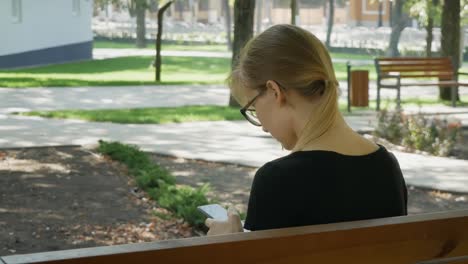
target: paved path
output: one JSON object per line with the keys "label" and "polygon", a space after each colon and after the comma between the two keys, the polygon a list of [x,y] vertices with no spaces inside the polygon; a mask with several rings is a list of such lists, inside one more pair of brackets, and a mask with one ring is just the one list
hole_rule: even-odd
{"label": "paved path", "polygon": [[[91,123],[73,120],[44,120],[40,118],[0,115],[0,135],[0,148],[15,147],[63,145],[72,144],[82,145],[95,144],[99,139],[110,140],[115,140],[140,146],[143,150],[188,158],[235,163],[257,167],[270,160],[286,155],[288,152],[282,150],[279,144],[267,134],[243,121],[231,122],[226,121],[218,122],[201,122],[161,125],[123,125],[108,123]],[[468,161],[395,152],[408,183],[419,186],[463,192],[468,192]]]}
{"label": "paved path", "polygon": [[[182,86],[160,87],[143,86],[145,87],[52,88],[42,89],[0,89],[0,148],[77,144],[81,145],[94,144],[100,139],[121,141],[126,143],[139,145],[144,150],[183,157],[215,161],[231,162],[258,167],[268,161],[287,154],[277,142],[259,129],[250,125],[246,121],[228,122],[201,122],[160,125],[123,125],[108,123],[97,123],[72,120],[50,120],[34,117],[11,116],[12,111],[48,109],[82,108],[86,109],[101,108],[124,108],[150,106],[163,106],[203,104],[213,104],[226,105],[229,91],[221,86]],[[394,152],[399,160],[406,179],[409,184],[445,190],[468,192],[468,161],[446,158],[430,157],[414,154]],[[346,117],[347,122],[356,130],[371,130],[376,119],[371,110],[367,114]],[[455,109],[447,107],[430,107],[423,111],[441,112]],[[458,116],[465,117],[468,121],[467,108],[457,108]]]}

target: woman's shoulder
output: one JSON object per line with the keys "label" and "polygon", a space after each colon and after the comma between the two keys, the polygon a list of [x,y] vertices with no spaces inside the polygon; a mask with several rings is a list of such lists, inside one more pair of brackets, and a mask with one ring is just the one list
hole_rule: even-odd
{"label": "woman's shoulder", "polygon": [[331,162],[335,164],[340,162],[347,163],[352,163],[356,162],[356,164],[360,162],[371,163],[375,162],[379,164],[383,163],[394,163],[398,164],[397,158],[382,145],[377,145],[377,148],[363,154],[355,155],[344,154],[333,150],[309,150],[293,152],[283,157],[274,160],[267,163],[259,169],[263,172],[279,171],[286,170],[299,166],[312,166],[316,168],[322,166],[329,166]]}

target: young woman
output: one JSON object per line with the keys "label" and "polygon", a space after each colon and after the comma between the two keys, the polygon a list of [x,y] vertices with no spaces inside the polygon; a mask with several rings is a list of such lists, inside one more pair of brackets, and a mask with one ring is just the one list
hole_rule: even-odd
{"label": "young woman", "polygon": [[[242,106],[241,112],[249,122],[262,128],[280,142],[285,149],[291,150],[291,154],[267,163],[258,170],[253,181],[244,228],[252,231],[269,229],[407,215],[407,192],[405,182],[397,160],[383,146],[377,145],[359,135],[347,125],[338,109],[339,90],[330,56],[321,41],[308,31],[292,25],[275,25],[248,42],[241,54],[238,65],[232,72],[228,80],[232,93]],[[207,220],[206,224],[210,228],[209,235],[242,231],[242,226],[235,212],[231,208],[229,220],[224,222],[220,221]]]}

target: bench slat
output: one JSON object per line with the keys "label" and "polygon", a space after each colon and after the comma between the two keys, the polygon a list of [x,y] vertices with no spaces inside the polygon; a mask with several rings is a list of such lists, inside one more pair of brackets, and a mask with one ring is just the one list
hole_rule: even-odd
{"label": "bench slat", "polygon": [[414,61],[418,62],[422,61],[427,62],[437,62],[444,61],[442,62],[449,61],[450,63],[450,59],[447,57],[433,57],[429,58],[425,57],[381,57],[377,60],[384,62],[401,62]]}
{"label": "bench slat", "polygon": [[62,251],[3,257],[5,264],[34,263],[47,263],[64,264],[87,263],[92,264],[111,263],[115,264],[124,263],[225,263],[229,264],[250,263],[350,263],[369,263],[396,264],[413,263],[437,258],[460,257],[468,254],[468,210],[387,218],[334,224],[272,230],[229,235],[126,245]]}
{"label": "bench slat", "polygon": [[[448,73],[438,74],[440,73],[435,73],[421,74],[415,73],[413,74],[400,74],[399,77],[403,79],[404,78],[438,78],[447,79],[451,80],[453,77],[453,75]],[[385,72],[385,74],[389,74],[387,76],[385,75],[382,76],[382,78],[395,78],[395,74],[393,74],[397,72]]]}
{"label": "bench slat", "polygon": [[[397,107],[400,107],[400,100],[401,86],[413,86],[413,84],[406,84],[400,83],[399,79],[437,78],[444,81],[420,84],[419,86],[446,85],[451,85],[453,89],[451,89],[451,96],[452,106],[456,107],[456,92],[455,87],[466,86],[465,84],[457,82],[455,78],[455,72],[450,57],[434,57],[430,58],[410,57],[384,57],[374,59],[378,79],[377,80],[377,103],[376,110],[380,110],[380,88],[388,88],[397,89]],[[396,79],[395,85],[391,85],[382,83],[382,79],[389,79],[391,78]]]}
{"label": "bench slat", "polygon": [[450,68],[443,66],[434,66],[420,67],[408,65],[409,66],[403,66],[399,65],[401,66],[382,66],[380,69],[381,72],[387,72],[391,71],[398,72],[448,72],[453,73],[454,71]]}

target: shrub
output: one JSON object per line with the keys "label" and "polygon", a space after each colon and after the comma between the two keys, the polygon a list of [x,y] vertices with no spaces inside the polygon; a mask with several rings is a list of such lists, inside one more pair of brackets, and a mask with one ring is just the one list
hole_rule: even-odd
{"label": "shrub", "polygon": [[395,144],[398,144],[412,149],[424,151],[439,156],[447,156],[451,154],[455,145],[461,136],[461,125],[460,121],[435,118],[430,119],[419,113],[415,115],[405,115],[400,111],[390,112],[386,110],[382,110],[378,115],[378,122],[377,127],[374,132],[374,135],[384,138]]}
{"label": "shrub", "polygon": [[202,227],[204,222],[204,217],[197,209],[198,206],[211,203],[206,196],[210,186],[206,185],[199,188],[193,188],[189,186],[179,186],[175,185],[175,177],[171,175],[169,171],[157,165],[152,163],[148,155],[140,150],[137,146],[128,145],[117,142],[111,142],[99,141],[98,152],[107,155],[114,160],[121,162],[129,168],[130,174],[134,176],[138,186],[147,192],[150,197],[157,201],[160,206],[171,211],[177,216],[182,218],[190,224],[197,227]]}
{"label": "shrub", "polygon": [[181,186],[162,184],[161,188],[158,189],[159,193],[153,193],[161,206],[174,212],[177,216],[187,220],[191,225],[199,227],[203,226],[205,218],[198,210],[197,207],[201,205],[205,205],[211,202],[206,198],[206,194],[209,190],[209,186],[205,185],[196,189],[189,186]]}

